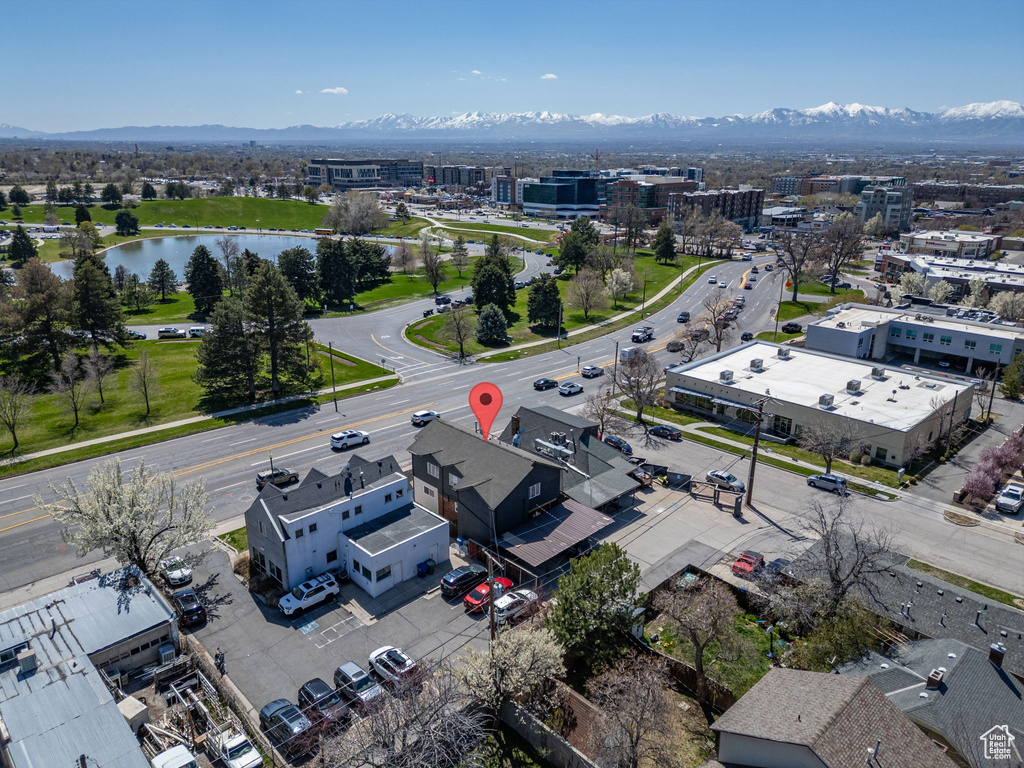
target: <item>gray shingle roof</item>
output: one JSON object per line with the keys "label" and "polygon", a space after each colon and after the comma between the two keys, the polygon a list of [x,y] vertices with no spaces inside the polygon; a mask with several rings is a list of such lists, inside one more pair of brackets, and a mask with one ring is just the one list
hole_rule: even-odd
{"label": "gray shingle roof", "polygon": [[[531,445],[534,438],[547,439],[552,431],[573,432],[577,438],[587,430],[596,434],[597,423],[592,421],[547,405],[540,406],[520,406],[515,415],[519,416],[519,425],[524,435],[524,444],[528,439]],[[512,419],[501,432],[498,439],[504,443],[509,443],[513,435],[512,428]]]}
{"label": "gray shingle roof", "polygon": [[[979,736],[995,726],[1008,725],[1019,746],[1024,744],[1024,684],[989,661],[988,654],[959,641],[946,639],[913,641],[894,652],[890,659],[873,652],[838,669],[842,675],[867,677],[897,707],[922,726],[940,734],[977,768],[987,768]],[[942,685],[937,689],[927,690],[926,681],[931,670],[944,669]]]}
{"label": "gray shingle roof", "polygon": [[886,768],[953,768],[954,764],[908,719],[865,679],[779,668],[774,668],[713,724],[712,729],[723,734],[735,734],[768,741],[804,745],[810,749],[829,768],[858,768],[865,765],[867,750],[879,741],[892,747],[886,754]]}
{"label": "gray shingle roof", "polygon": [[535,454],[492,440],[486,441],[472,431],[453,424],[435,419],[420,430],[409,450],[413,456],[432,456],[441,467],[455,466],[462,479],[459,484],[460,490],[472,486],[492,509],[498,507],[512,491],[522,483],[537,464],[563,470],[561,465]]}
{"label": "gray shingle roof", "polygon": [[371,555],[375,555],[395,545],[432,529],[449,524],[444,519],[415,504],[411,503],[404,507],[369,521],[347,531],[345,536]]}

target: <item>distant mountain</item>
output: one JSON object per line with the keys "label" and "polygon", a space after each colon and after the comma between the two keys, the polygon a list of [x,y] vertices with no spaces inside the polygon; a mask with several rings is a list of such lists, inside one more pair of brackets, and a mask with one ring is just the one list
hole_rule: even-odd
{"label": "distant mountain", "polygon": [[683,117],[660,112],[638,118],[606,114],[574,115],[550,112],[496,113],[470,112],[453,116],[419,117],[407,114],[387,114],[371,119],[324,127],[300,125],[279,129],[254,129],[216,125],[186,126],[135,126],[49,134],[0,125],[0,137],[25,137],[91,141],[234,142],[256,140],[266,143],[299,143],[407,139],[522,140],[579,140],[597,138],[632,140],[717,140],[932,141],[1013,144],[1024,144],[1024,105],[1010,101],[970,104],[934,113],[851,104],[843,105],[831,102],[811,109],[778,108],[747,116],[736,114],[719,117]]}
{"label": "distant mountain", "polygon": [[42,133],[3,123],[0,123],[0,138],[31,138],[42,137],[46,135]]}

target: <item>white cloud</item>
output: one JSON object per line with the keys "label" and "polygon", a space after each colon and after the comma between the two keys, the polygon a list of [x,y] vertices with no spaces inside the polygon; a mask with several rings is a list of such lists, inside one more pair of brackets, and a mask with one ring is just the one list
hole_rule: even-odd
{"label": "white cloud", "polygon": [[471,74],[474,75],[480,75],[482,74],[481,71],[477,70],[473,69],[475,70],[471,70]]}
{"label": "white cloud", "polygon": [[541,76],[540,79],[545,80],[554,80],[558,79],[556,74],[548,73]]}
{"label": "white cloud", "polygon": [[507,80],[507,79],[503,77],[504,78],[500,78],[500,82],[506,82]]}
{"label": "white cloud", "polygon": [[303,94],[303,91],[299,89],[295,91],[295,94],[299,95]]}
{"label": "white cloud", "polygon": [[338,94],[343,95],[349,93],[348,89],[340,86],[332,88],[324,88],[319,92],[326,94]]}

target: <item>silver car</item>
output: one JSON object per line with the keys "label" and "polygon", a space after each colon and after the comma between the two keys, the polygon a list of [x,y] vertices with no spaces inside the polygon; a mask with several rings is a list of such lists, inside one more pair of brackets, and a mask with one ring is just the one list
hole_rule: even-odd
{"label": "silver car", "polygon": [[170,586],[179,586],[191,582],[193,575],[191,569],[180,556],[172,556],[159,563],[160,573],[165,582]]}

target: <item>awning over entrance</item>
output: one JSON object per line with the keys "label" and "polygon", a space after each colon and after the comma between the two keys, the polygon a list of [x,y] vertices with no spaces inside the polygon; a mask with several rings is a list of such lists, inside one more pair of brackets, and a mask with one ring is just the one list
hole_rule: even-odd
{"label": "awning over entrance", "polygon": [[570,499],[503,534],[498,542],[499,546],[531,566],[537,567],[574,545],[595,534],[613,522],[612,518]]}

